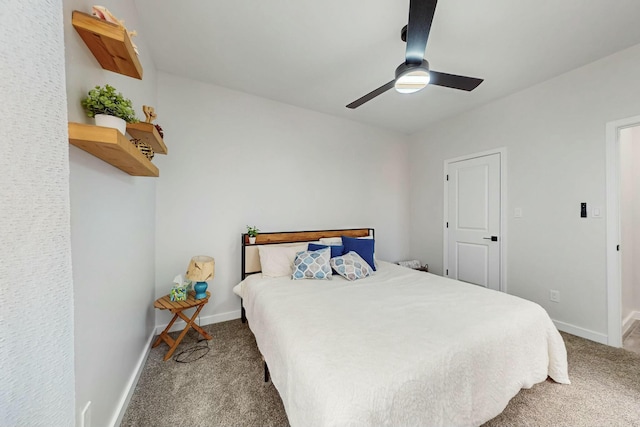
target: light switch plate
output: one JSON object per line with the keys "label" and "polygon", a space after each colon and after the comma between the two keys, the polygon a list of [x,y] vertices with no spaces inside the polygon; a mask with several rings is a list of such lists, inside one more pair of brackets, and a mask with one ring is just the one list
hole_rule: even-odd
{"label": "light switch plate", "polygon": [[522,208],[515,208],[514,211],[514,218],[522,218],[523,214]]}
{"label": "light switch plate", "polygon": [[595,218],[602,218],[602,208],[598,207],[594,207],[592,210],[592,217]]}

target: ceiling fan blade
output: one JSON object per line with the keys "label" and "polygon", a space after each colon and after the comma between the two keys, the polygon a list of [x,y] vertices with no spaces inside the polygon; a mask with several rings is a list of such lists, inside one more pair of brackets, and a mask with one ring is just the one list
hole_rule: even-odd
{"label": "ceiling fan blade", "polygon": [[395,79],[374,90],[366,95],[351,103],[346,106],[347,108],[354,109],[376,97],[394,87]]}
{"label": "ceiling fan blade", "polygon": [[406,40],[406,63],[411,64],[421,64],[423,60],[426,46],[437,3],[437,0],[410,0],[409,16]]}
{"label": "ceiling fan blade", "polygon": [[430,80],[429,84],[447,87],[461,90],[470,91],[474,90],[479,85],[483,82],[483,79],[469,77],[444,73],[431,70],[429,72]]}

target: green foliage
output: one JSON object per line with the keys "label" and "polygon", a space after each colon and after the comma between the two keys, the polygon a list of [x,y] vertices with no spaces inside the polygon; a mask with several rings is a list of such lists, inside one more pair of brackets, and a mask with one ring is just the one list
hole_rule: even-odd
{"label": "green foliage", "polygon": [[247,225],[247,234],[251,237],[256,237],[259,233],[260,230],[255,226],[252,227]]}
{"label": "green foliage", "polygon": [[104,114],[118,117],[130,123],[135,123],[140,122],[136,117],[131,100],[124,98],[121,93],[117,93],[115,88],[107,84],[103,87],[97,86],[89,91],[87,98],[83,99],[81,103],[85,110],[88,117],[95,117],[96,114]]}

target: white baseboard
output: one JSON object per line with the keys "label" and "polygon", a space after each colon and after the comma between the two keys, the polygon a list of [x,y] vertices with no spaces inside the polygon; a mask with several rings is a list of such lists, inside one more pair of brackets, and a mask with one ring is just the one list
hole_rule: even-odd
{"label": "white baseboard", "polygon": [[[155,336],[162,332],[166,326],[166,325],[156,325],[146,343],[143,351],[122,395],[119,403],[110,424],[112,427],[116,427],[120,425],[137,384],[151,349],[151,344]],[[234,311],[201,317],[200,316],[198,324],[202,326],[240,318],[240,310]],[[173,324],[170,332],[183,330],[186,324],[184,321],[180,320]]]}
{"label": "white baseboard", "polygon": [[120,426],[121,423],[138,381],[150,351],[151,347],[151,343],[155,335],[155,329],[154,329],[148,339],[143,349],[142,353],[134,370],[126,386],[116,410],[111,421],[110,426],[115,427]]}
{"label": "white baseboard", "polygon": [[[236,310],[234,311],[227,312],[206,316],[201,316],[196,323],[201,326],[232,320],[241,318],[241,310]],[[169,332],[182,331],[186,325],[186,322],[180,320],[175,322]],[[168,324],[164,324],[162,325],[156,325],[155,330],[155,334],[157,335],[161,333]]]}
{"label": "white baseboard", "polygon": [[632,326],[636,320],[640,320],[640,311],[632,311],[622,322],[622,331],[623,337],[629,330]]}
{"label": "white baseboard", "polygon": [[600,333],[587,329],[563,322],[552,319],[557,329],[561,331],[603,344],[608,345],[608,335]]}

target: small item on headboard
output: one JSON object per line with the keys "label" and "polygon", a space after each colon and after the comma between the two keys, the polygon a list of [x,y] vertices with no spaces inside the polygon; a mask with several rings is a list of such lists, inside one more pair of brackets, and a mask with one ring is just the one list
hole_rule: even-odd
{"label": "small item on headboard", "polygon": [[248,226],[247,224],[247,233],[249,237],[249,243],[251,244],[255,244],[257,235],[258,235],[260,230],[255,226]]}

